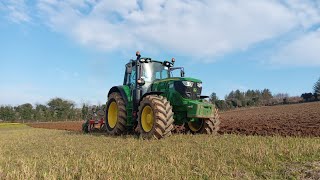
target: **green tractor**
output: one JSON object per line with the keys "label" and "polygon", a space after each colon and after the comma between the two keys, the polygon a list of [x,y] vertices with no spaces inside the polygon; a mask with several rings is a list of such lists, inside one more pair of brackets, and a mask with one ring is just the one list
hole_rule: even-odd
{"label": "green tractor", "polygon": [[[121,135],[133,130],[139,133],[142,138],[147,139],[153,138],[160,139],[169,136],[174,132],[189,132],[195,134],[217,134],[220,122],[218,117],[217,110],[214,105],[205,100],[208,96],[201,96],[202,86],[202,82],[197,79],[184,77],[184,69],[181,67],[174,67],[174,57],[171,62],[167,61],[160,61],[154,60],[148,57],[141,57],[139,52],[136,60],[131,60],[126,65],[123,85],[119,86],[115,86],[111,88],[108,94],[108,100],[106,104],[105,119],[105,131],[111,135]],[[173,71],[180,70],[179,77],[173,77]]]}

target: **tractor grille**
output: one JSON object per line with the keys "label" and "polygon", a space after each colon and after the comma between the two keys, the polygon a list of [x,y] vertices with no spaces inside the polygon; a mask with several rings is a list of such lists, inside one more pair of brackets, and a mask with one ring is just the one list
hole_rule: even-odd
{"label": "tractor grille", "polygon": [[183,98],[195,100],[199,99],[201,94],[202,88],[197,87],[197,83],[193,83],[193,85],[192,87],[188,87],[183,84],[182,81],[176,81],[175,80],[174,85],[175,90],[181,94]]}

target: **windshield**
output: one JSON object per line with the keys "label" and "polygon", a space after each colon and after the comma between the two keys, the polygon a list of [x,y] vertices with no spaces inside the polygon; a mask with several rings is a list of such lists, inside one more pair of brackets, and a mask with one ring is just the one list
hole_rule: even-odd
{"label": "windshield", "polygon": [[142,68],[143,68],[142,72],[142,76],[141,76],[145,81],[146,82],[153,82],[154,80],[158,80],[168,78],[169,73],[168,72],[168,68],[164,66],[160,63],[154,62],[150,63],[142,63]]}

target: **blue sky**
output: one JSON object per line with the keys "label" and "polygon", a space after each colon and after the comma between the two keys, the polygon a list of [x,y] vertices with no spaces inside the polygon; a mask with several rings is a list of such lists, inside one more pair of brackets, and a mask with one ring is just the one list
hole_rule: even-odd
{"label": "blue sky", "polygon": [[221,99],[232,90],[238,89],[243,90],[268,88],[274,93],[288,93],[293,96],[312,91],[312,86],[320,76],[320,0],[306,0],[278,1],[258,0],[249,4],[243,0],[230,1],[226,0],[209,1],[183,0],[172,1],[160,0],[151,1],[141,0],[116,1],[74,0],[8,0],[0,3],[0,104],[45,103],[51,98],[60,97],[72,100],[79,104],[83,103],[102,104],[107,100],[107,92],[112,86],[121,84],[123,80],[124,65],[130,58],[134,58],[136,50],[140,50],[143,56],[149,56],[159,60],[168,60],[175,56],[177,66],[185,66],[187,76],[194,77],[204,81],[204,95],[215,91]]}

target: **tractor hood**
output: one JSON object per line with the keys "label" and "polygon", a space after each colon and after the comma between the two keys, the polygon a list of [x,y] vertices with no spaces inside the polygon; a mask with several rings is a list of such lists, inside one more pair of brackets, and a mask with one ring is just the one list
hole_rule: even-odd
{"label": "tractor hood", "polygon": [[202,81],[198,79],[186,77],[175,77],[171,78],[168,78],[160,80],[157,80],[153,82],[156,83],[163,82],[174,81],[189,81],[199,83],[203,82]]}
{"label": "tractor hood", "polygon": [[183,98],[195,100],[200,99],[202,88],[202,83],[200,80],[192,78],[182,77],[173,77],[175,78],[170,78],[159,80],[154,81],[152,86],[152,90],[155,91],[160,91],[164,92],[169,91],[179,93]]}

